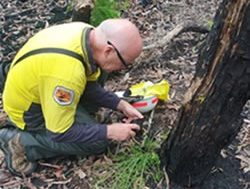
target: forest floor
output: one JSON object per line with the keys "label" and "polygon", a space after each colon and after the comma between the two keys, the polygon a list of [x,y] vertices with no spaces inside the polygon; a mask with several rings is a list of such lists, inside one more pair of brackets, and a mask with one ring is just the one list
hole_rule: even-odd
{"label": "forest floor", "polygon": [[[111,74],[109,79],[106,84],[106,88],[113,91],[118,91],[126,89],[132,85],[144,81],[151,81],[155,83],[165,79],[169,81],[171,88],[169,96],[171,98],[166,102],[160,102],[156,107],[149,133],[151,138],[159,145],[166,139],[167,134],[174,124],[179,110],[183,104],[183,95],[190,85],[195,72],[195,68],[198,58],[199,51],[206,38],[206,28],[210,28],[213,22],[213,18],[221,1],[213,0],[208,1],[198,0],[170,0],[166,1],[160,0],[152,3],[144,7],[138,1],[134,1],[129,9],[123,12],[123,16],[133,21],[139,28],[144,39],[144,50],[141,56],[137,60],[136,65],[128,71],[123,71]],[[30,37],[35,33],[45,27],[59,23],[69,22],[71,17],[72,12],[67,9],[70,1],[64,0],[43,0],[39,1],[35,0],[6,0],[0,2],[0,62],[10,62],[13,58],[17,51],[25,42]],[[114,155],[109,153],[101,156],[84,158],[78,157],[60,157],[50,160],[42,160],[36,172],[29,177],[20,178],[10,175],[6,169],[3,161],[4,157],[0,152],[0,161],[1,165],[0,174],[0,188],[81,188],[85,189],[92,188],[97,188],[95,184],[99,175],[111,170],[106,168],[111,166],[115,163],[113,159]],[[211,172],[205,180],[200,189],[250,189],[250,103],[248,102],[242,111],[241,118],[243,122],[241,129],[237,136],[228,147],[222,150],[220,155],[216,163]],[[165,36],[176,29],[181,26],[198,26],[203,29],[195,32],[191,31],[184,31],[171,37],[171,40],[167,40]],[[146,189],[161,189],[166,188],[166,181],[164,175],[157,183],[149,179],[144,186],[140,187]],[[115,153],[120,153],[124,148],[129,151],[130,147],[135,145],[135,140],[114,145],[116,149],[110,149]],[[104,121],[102,114],[111,116],[109,121],[118,121],[120,114],[105,109],[99,112],[99,119]],[[170,186],[170,188],[177,189],[181,189],[181,187],[175,186]],[[139,189],[139,187],[134,186],[129,188]]]}

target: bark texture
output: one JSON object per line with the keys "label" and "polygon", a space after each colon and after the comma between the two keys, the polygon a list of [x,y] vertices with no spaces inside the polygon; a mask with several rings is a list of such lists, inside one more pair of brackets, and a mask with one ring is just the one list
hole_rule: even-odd
{"label": "bark texture", "polygon": [[216,15],[213,27],[208,35],[206,42],[200,54],[198,64],[196,75],[189,89],[185,95],[185,104],[180,113],[175,126],[168,138],[162,145],[161,155],[162,163],[170,178],[170,181],[182,186],[198,186],[209,173],[222,148],[226,146],[238,132],[240,125],[238,119],[243,107],[250,96],[250,0],[224,0],[221,5]]}
{"label": "bark texture", "polygon": [[94,7],[94,1],[92,0],[76,0],[74,4],[73,9],[72,21],[77,21],[81,22],[90,23],[91,12]]}

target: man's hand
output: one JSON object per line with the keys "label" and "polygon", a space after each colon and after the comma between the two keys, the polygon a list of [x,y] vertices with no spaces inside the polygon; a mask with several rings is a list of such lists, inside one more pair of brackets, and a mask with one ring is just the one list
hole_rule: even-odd
{"label": "man's hand", "polygon": [[118,105],[117,108],[119,110],[127,117],[126,123],[130,123],[132,120],[141,119],[143,118],[143,115],[131,105],[127,102],[125,100],[121,100]]}
{"label": "man's hand", "polygon": [[127,140],[135,136],[137,131],[141,130],[140,129],[139,125],[135,124],[119,123],[113,123],[115,124],[108,125],[107,128],[107,138],[110,139],[118,141],[122,141]]}

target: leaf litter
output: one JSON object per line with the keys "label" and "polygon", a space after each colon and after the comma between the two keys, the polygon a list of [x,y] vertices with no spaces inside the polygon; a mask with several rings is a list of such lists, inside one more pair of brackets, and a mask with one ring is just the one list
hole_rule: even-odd
{"label": "leaf litter", "polygon": [[[152,127],[146,133],[159,144],[165,139],[167,134],[172,127],[179,110],[183,103],[183,96],[189,86],[195,72],[195,67],[198,57],[199,50],[206,36],[206,33],[198,32],[184,32],[174,33],[173,37],[169,38],[165,37],[172,31],[177,31],[178,27],[192,25],[199,26],[203,29],[211,26],[212,20],[220,1],[184,0],[153,1],[145,7],[141,5],[139,0],[135,0],[129,9],[124,11],[123,16],[128,18],[134,22],[139,27],[144,39],[144,46],[149,48],[145,48],[142,54],[137,60],[135,66],[126,73],[122,71],[111,75],[106,85],[107,89],[114,91],[123,90],[136,83],[149,80],[156,83],[162,79],[166,79],[171,83],[170,100],[166,103],[159,103],[155,111],[154,117],[152,121]],[[3,161],[3,154],[0,152],[0,160],[1,166],[0,173],[0,188],[19,188],[23,187],[28,188],[95,188],[95,183],[100,175],[111,174],[107,171],[115,172],[111,167],[116,163],[113,155],[109,155],[93,156],[85,158],[75,156],[66,158],[62,157],[46,160],[41,160],[38,170],[29,177],[25,178],[16,177],[9,174]],[[72,12],[68,10],[69,0],[43,0],[39,1],[23,0],[6,0],[0,2],[0,32],[1,36],[0,41],[0,62],[10,62],[20,47],[25,43],[28,38],[41,29],[57,23],[69,22]],[[248,101],[242,113],[244,120],[241,130],[230,146],[222,150],[222,154],[210,175],[203,184],[202,189],[223,188],[231,189],[240,188],[248,188],[250,184],[250,104]],[[136,144],[141,144],[143,137],[141,139],[113,145],[112,154],[116,155],[120,153],[129,153],[132,147]],[[99,119],[103,122],[117,121],[123,118],[121,114],[106,109],[102,109],[99,113]],[[150,183],[150,178],[143,188],[164,188],[167,182],[163,179],[158,183]],[[147,128],[147,121],[141,124],[145,131]],[[165,39],[163,44],[161,39]],[[105,117],[109,117],[108,121]]]}

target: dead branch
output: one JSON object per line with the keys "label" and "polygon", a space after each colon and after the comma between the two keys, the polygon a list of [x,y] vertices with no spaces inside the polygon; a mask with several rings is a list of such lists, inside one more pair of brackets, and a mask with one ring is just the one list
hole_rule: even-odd
{"label": "dead branch", "polygon": [[208,33],[209,31],[208,27],[204,26],[197,25],[196,23],[184,23],[177,25],[173,30],[168,33],[161,39],[160,39],[154,43],[144,47],[143,50],[149,50],[155,48],[160,48],[165,46],[169,43],[176,37],[185,32],[196,32],[204,34]]}

